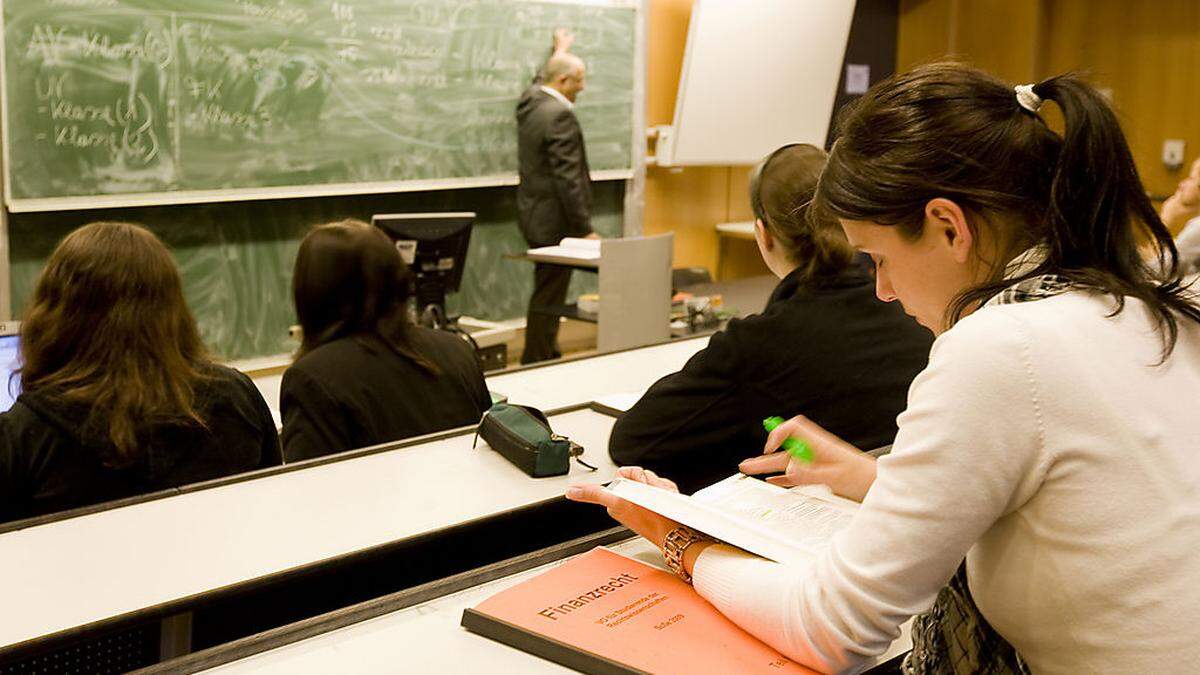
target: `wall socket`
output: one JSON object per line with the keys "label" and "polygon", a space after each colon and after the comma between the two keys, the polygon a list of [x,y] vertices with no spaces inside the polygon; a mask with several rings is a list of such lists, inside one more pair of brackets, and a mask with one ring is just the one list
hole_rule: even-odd
{"label": "wall socket", "polygon": [[1163,163],[1168,171],[1176,171],[1182,168],[1184,162],[1185,146],[1185,141],[1182,139],[1168,139],[1163,142],[1162,158]]}

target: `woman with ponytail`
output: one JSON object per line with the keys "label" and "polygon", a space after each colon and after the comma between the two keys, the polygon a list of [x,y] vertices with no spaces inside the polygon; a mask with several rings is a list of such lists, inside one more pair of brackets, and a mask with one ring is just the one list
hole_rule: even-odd
{"label": "woman with ponytail", "polygon": [[859,447],[873,449],[892,444],[896,431],[895,417],[904,409],[906,392],[914,377],[926,366],[932,336],[897,307],[877,300],[869,264],[850,247],[835,220],[809,216],[809,208],[828,155],[809,144],[791,144],[775,150],[752,171],[748,199],[756,218],[755,235],[764,263],[781,279],[762,313],[732,321],[679,371],[658,381],[613,427],[608,451],[618,465],[639,465],[670,477],[687,493],[734,474],[747,449],[760,446],[767,436],[761,421],[770,416],[803,414]]}
{"label": "woman with ponytail", "polygon": [[[1200,556],[1195,555],[1200,536],[1200,307],[1182,279],[1172,238],[1147,200],[1119,123],[1103,97],[1072,74],[1014,88],[969,66],[949,63],[921,67],[876,85],[842,117],[839,137],[819,185],[816,207],[838,218],[851,244],[874,258],[878,297],[896,301],[937,335],[927,368],[914,380],[891,454],[877,461],[805,419],[797,417],[773,431],[766,445],[769,453],[790,435],[808,442],[817,459],[806,465],[777,452],[742,463],[746,472],[786,471],[777,484],[822,482],[863,504],[850,526],[806,566],[784,567],[676,528],[676,524],[591,488],[572,488],[569,497],[606,504],[614,516],[660,545],[670,534],[672,558],[706,598],[737,623],[792,658],[828,672],[859,669],[898,636],[900,624],[936,605],[915,627],[921,652],[908,666],[915,672],[1179,672],[1200,660]],[[1058,134],[1041,117],[1049,102],[1060,108],[1066,125]],[[955,653],[958,642],[976,643],[972,653]]]}

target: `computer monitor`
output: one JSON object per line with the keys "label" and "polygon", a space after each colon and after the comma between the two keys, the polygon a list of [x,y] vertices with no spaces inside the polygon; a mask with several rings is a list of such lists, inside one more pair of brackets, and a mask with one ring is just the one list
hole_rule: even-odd
{"label": "computer monitor", "polygon": [[19,377],[11,377],[19,366],[19,322],[0,322],[0,412],[5,412],[11,408],[20,392],[20,386]]}
{"label": "computer monitor", "polygon": [[379,214],[372,216],[372,223],[384,231],[395,243],[402,257],[414,272],[417,309],[421,323],[435,328],[445,328],[449,324],[445,309],[445,293],[457,291],[461,283],[472,227],[476,214],[472,212],[451,212],[447,213]]}

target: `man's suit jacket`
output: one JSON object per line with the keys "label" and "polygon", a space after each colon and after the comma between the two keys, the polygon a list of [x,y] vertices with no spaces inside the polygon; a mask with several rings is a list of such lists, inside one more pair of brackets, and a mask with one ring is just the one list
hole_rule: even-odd
{"label": "man's suit jacket", "polygon": [[583,237],[591,233],[590,216],[592,198],[587,158],[581,129],[572,110],[535,84],[524,92],[517,105],[519,169],[520,179],[517,195],[518,221],[523,235],[530,246],[556,245],[564,236]]}

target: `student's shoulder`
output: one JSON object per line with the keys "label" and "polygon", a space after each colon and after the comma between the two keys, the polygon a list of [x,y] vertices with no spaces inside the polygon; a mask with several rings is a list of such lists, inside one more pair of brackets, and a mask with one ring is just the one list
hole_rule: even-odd
{"label": "student's shoulder", "polygon": [[773,355],[787,349],[788,337],[782,332],[783,324],[775,315],[756,314],[730,320],[726,326],[712,335],[705,348],[692,357],[687,367],[689,371],[722,372],[732,377],[745,376],[772,359]]}
{"label": "student's shoulder", "polygon": [[210,385],[220,387],[232,387],[241,388],[247,386],[253,387],[253,382],[250,377],[241,371],[229,366],[213,362],[201,364],[200,370]]}
{"label": "student's shoulder", "polygon": [[802,304],[793,299],[789,299],[773,303],[762,312],[731,319],[724,329],[714,334],[709,344],[709,349],[742,353],[762,352],[761,350],[773,351],[777,348],[782,349],[795,349],[794,332],[798,324],[798,319],[805,312]]}
{"label": "student's shoulder", "polygon": [[38,463],[38,459],[47,449],[55,444],[54,438],[61,438],[61,432],[18,397],[18,399],[10,409],[0,414],[0,463],[11,468],[18,465],[29,465]]}
{"label": "student's shoulder", "polygon": [[42,425],[42,418],[22,400],[19,398],[8,410],[0,414],[0,439],[11,441],[29,433],[30,430]]}
{"label": "student's shoulder", "polygon": [[374,344],[369,339],[356,337],[344,337],[321,345],[304,354],[295,360],[284,374],[295,373],[323,377],[358,368],[361,364],[374,361],[387,352],[386,346],[382,344]]}
{"label": "student's shoulder", "polygon": [[232,401],[242,403],[263,399],[261,393],[250,377],[237,369],[217,363],[205,363],[201,369],[206,378],[201,382],[200,389],[208,394],[204,397],[216,404]]}
{"label": "student's shoulder", "polygon": [[1045,298],[1020,302],[986,305],[963,318],[935,340],[934,349],[946,349],[950,346],[959,351],[980,354],[1021,350],[1050,348],[1064,332],[1073,333],[1087,330],[1091,324],[1101,325],[1109,320],[1117,306],[1113,297],[1095,293],[1079,291],[1062,293]]}
{"label": "student's shoulder", "polygon": [[1027,310],[1016,305],[986,306],[960,320],[934,340],[930,350],[928,372],[943,373],[972,387],[987,390],[1012,380],[1029,381],[1032,375],[1031,355],[1037,342],[1024,315]]}
{"label": "student's shoulder", "polygon": [[410,340],[418,350],[423,350],[431,357],[442,355],[453,359],[474,358],[472,347],[460,335],[443,330],[432,329],[421,326],[408,326]]}
{"label": "student's shoulder", "polygon": [[788,322],[788,317],[786,311],[779,307],[773,307],[761,313],[752,314],[730,320],[724,329],[715,334],[709,344],[716,342],[720,344],[746,346],[773,341],[780,338],[778,334]]}

